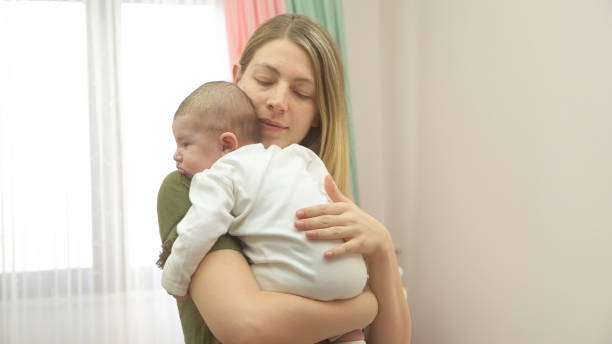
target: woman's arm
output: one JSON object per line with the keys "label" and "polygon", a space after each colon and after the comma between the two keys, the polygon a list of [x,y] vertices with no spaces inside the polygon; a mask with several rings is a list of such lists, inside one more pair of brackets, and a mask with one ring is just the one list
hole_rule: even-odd
{"label": "woman's arm", "polygon": [[397,260],[390,236],[387,244],[388,248],[381,250],[377,255],[370,255],[368,260],[369,266],[368,270],[370,276],[369,283],[370,287],[378,299],[379,305],[379,313],[369,328],[368,339],[368,344],[387,343],[409,344],[411,335],[411,321],[409,307],[404,293]]}
{"label": "woman's arm", "polygon": [[363,328],[375,318],[377,306],[373,292],[367,291],[352,299],[329,302],[317,301],[289,294],[261,291],[245,258],[241,253],[233,250],[219,250],[209,253],[203,260],[192,278],[190,293],[210,329],[220,341],[227,344],[236,343],[305,343],[310,344],[358,328]]}
{"label": "woman's arm", "polygon": [[410,343],[411,325],[410,311],[404,294],[397,261],[391,237],[387,229],[378,221],[361,210],[340,192],[331,178],[326,176],[326,190],[334,203],[298,210],[296,215],[299,219],[296,223],[296,228],[306,231],[307,238],[320,240],[339,239],[345,240],[344,244],[325,253],[325,256],[332,259],[346,253],[357,253],[366,254],[368,258],[369,284],[378,301],[378,313],[370,328],[367,340],[368,344],[389,343],[405,344]]}

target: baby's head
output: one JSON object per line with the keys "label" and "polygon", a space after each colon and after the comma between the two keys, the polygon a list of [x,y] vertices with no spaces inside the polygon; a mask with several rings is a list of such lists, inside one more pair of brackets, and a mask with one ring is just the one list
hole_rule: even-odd
{"label": "baby's head", "polygon": [[260,142],[260,129],[255,110],[250,98],[238,87],[232,83],[220,81],[206,83],[195,90],[181,103],[174,116],[172,128],[177,146],[176,152],[173,157],[180,173],[190,178],[195,174],[211,167],[214,162],[222,156],[244,145]]}

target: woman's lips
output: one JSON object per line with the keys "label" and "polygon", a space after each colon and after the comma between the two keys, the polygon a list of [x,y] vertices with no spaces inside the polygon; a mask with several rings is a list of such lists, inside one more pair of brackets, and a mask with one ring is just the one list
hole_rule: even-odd
{"label": "woman's lips", "polygon": [[289,128],[280,123],[267,119],[260,119],[261,124],[262,122],[262,127],[264,130],[277,131],[281,131]]}

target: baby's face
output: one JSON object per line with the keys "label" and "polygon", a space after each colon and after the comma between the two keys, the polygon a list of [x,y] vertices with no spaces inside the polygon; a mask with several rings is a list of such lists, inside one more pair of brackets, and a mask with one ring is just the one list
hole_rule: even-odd
{"label": "baby's face", "polygon": [[189,115],[175,117],[172,127],[177,147],[173,157],[176,163],[178,171],[189,179],[195,174],[211,167],[213,163],[222,156],[222,152],[220,143],[214,135],[208,134],[199,128],[197,119],[193,118]]}

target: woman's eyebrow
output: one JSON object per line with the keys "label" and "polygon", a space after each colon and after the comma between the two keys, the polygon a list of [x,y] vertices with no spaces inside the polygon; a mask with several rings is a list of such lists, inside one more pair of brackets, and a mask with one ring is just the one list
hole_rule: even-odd
{"label": "woman's eyebrow", "polygon": [[[280,75],[280,73],[278,69],[267,63],[261,62],[263,63],[258,63],[253,66],[258,67],[260,67],[268,70],[276,75]],[[314,84],[313,80],[307,77],[297,77],[293,79],[294,81],[299,82],[308,83],[314,85]]]}

